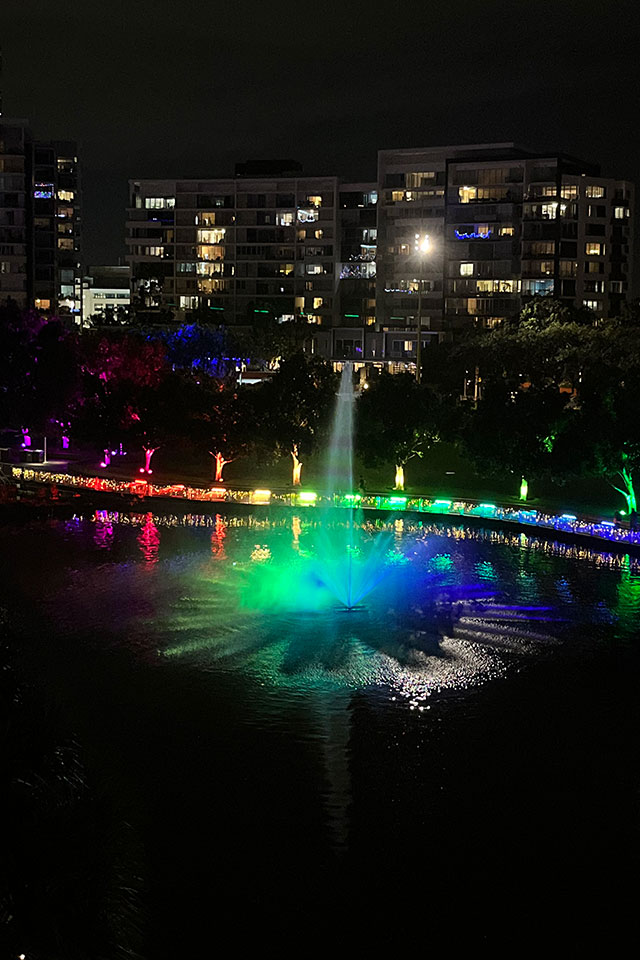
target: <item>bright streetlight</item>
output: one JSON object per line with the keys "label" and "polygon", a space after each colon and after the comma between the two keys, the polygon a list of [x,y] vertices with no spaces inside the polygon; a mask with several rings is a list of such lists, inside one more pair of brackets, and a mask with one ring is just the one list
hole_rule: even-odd
{"label": "bright streetlight", "polygon": [[[418,279],[418,306],[417,329],[416,360],[416,382],[421,383],[422,341],[422,325],[421,321],[422,303],[422,289],[423,279],[421,274]],[[416,254],[420,259],[420,272],[422,269],[422,258],[430,253],[432,249],[432,242],[429,234],[416,233],[414,247]]]}

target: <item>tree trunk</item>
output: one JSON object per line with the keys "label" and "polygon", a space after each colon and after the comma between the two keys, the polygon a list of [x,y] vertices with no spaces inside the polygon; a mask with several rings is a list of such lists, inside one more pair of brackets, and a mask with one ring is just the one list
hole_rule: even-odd
{"label": "tree trunk", "polygon": [[143,468],[140,468],[140,472],[150,474],[153,472],[150,465],[151,464],[151,460],[157,448],[151,448],[143,447],[145,455],[145,464]]}
{"label": "tree trunk", "polygon": [[631,472],[623,467],[619,473],[624,485],[623,489],[619,488],[612,484],[616,490],[622,494],[626,501],[629,514],[630,513],[637,510],[637,497]]}
{"label": "tree trunk", "polygon": [[405,487],[404,465],[396,465],[395,472],[395,485],[394,489],[397,490],[404,491]]}
{"label": "tree trunk", "polygon": [[215,482],[222,482],[223,478],[223,470],[225,465],[230,461],[226,460],[220,452],[216,452],[214,456],[215,464]]}
{"label": "tree trunk", "polygon": [[293,485],[300,485],[301,479],[302,462],[298,459],[298,445],[293,443],[291,453],[293,464],[293,468],[292,479]]}

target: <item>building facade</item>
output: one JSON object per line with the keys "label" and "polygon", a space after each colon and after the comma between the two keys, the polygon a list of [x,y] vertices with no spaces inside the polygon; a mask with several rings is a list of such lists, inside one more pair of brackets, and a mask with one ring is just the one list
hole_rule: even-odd
{"label": "building facade", "polygon": [[77,143],[70,141],[36,141],[33,145],[32,213],[33,233],[33,304],[37,309],[63,316],[71,314],[79,318],[82,310],[81,223],[81,190]]}
{"label": "building facade", "polygon": [[282,322],[303,320],[311,324],[333,326],[345,319],[375,323],[375,292],[376,184],[341,184],[336,177],[270,176],[240,176],[224,180],[131,181],[127,228],[128,260],[131,266],[132,300],[140,310],[173,315],[178,319],[197,313],[228,323],[250,323],[262,317]]}
{"label": "building facade", "polygon": [[[597,166],[563,155],[539,155],[510,143],[381,152],[379,156],[378,263],[376,323],[383,327],[416,328],[419,310],[423,328],[450,334],[478,324],[490,327],[517,316],[526,300],[541,294],[589,308],[602,318],[618,313],[631,288],[633,188],[629,182],[601,177]],[[418,240],[426,235],[431,240],[426,255],[417,250]]]}
{"label": "building facade", "polygon": [[121,320],[122,308],[128,308],[130,304],[130,270],[128,266],[112,265],[87,267],[87,273],[82,282],[82,314],[83,322],[89,323],[92,318],[108,318],[110,314],[114,320]]}
{"label": "building facade", "polygon": [[31,232],[29,219],[31,172],[31,146],[27,122],[19,120],[8,120],[0,116],[0,303],[13,301],[24,310],[30,303],[31,290],[32,258]]}
{"label": "building facade", "polygon": [[629,182],[602,177],[597,166],[561,154],[543,155],[508,142],[380,151],[377,182],[343,183],[336,177],[304,177],[299,170],[258,172],[243,166],[232,179],[131,181],[127,236],[132,276],[132,302],[162,318],[208,317],[227,323],[249,324],[261,316],[282,322],[302,320],[312,325],[309,348],[337,362],[345,359],[409,369],[415,365],[419,326],[423,348],[439,338],[459,335],[478,325],[490,328],[517,316],[528,299],[541,294],[590,309],[599,317],[616,315],[631,292],[633,188]]}
{"label": "building facade", "polygon": [[42,142],[33,140],[26,121],[0,118],[0,302],[14,301],[21,309],[36,308],[44,313],[79,316],[81,309],[81,200],[77,147],[75,143],[66,141]]}

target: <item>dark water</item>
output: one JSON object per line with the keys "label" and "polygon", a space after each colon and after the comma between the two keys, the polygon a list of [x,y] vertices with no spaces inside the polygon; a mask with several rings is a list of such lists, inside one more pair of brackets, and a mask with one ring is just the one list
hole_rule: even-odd
{"label": "dark water", "polygon": [[[275,947],[283,951],[456,948],[464,943],[521,947],[538,937],[577,943],[614,938],[632,929],[639,855],[639,654],[640,571],[634,560],[522,536],[437,523],[422,528],[400,521],[387,530],[390,562],[409,586],[403,594],[397,572],[369,597],[366,612],[344,615],[324,609],[298,613],[301,587],[291,569],[317,546],[319,534],[309,517],[274,513],[197,518],[105,514],[4,528],[2,544],[22,638],[22,667],[63,709],[85,751],[89,768],[111,794],[140,842],[140,916],[146,957],[209,956],[230,939],[233,952]],[[473,597],[494,607],[471,607],[421,630],[441,598]]]}

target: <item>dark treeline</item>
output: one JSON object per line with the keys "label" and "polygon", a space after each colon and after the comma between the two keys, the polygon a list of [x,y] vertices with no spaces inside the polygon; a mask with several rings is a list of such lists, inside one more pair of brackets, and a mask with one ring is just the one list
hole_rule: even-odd
{"label": "dark treeline", "polygon": [[[327,432],[337,379],[329,363],[303,352],[304,330],[269,324],[242,332],[196,323],[177,328],[99,328],[80,332],[55,319],[47,321],[34,314],[22,315],[5,308],[0,317],[0,428],[59,433],[100,451],[120,445],[146,451],[147,467],[158,447],[200,449],[214,457],[216,480],[221,480],[225,463],[257,452],[265,464],[285,455],[299,469]],[[562,483],[591,476],[608,480],[623,494],[628,511],[636,508],[634,477],[640,463],[640,309],[630,306],[620,318],[599,321],[589,310],[574,309],[548,298],[536,298],[523,310],[519,319],[493,330],[476,330],[459,341],[441,343],[425,351],[422,385],[410,375],[373,374],[358,402],[358,450],[365,464],[396,464],[396,487],[403,487],[406,464],[440,441],[454,444],[480,475],[546,480]],[[239,387],[237,370],[250,359],[252,366],[270,374],[258,385]],[[463,396],[463,383],[475,375],[473,397]]]}

